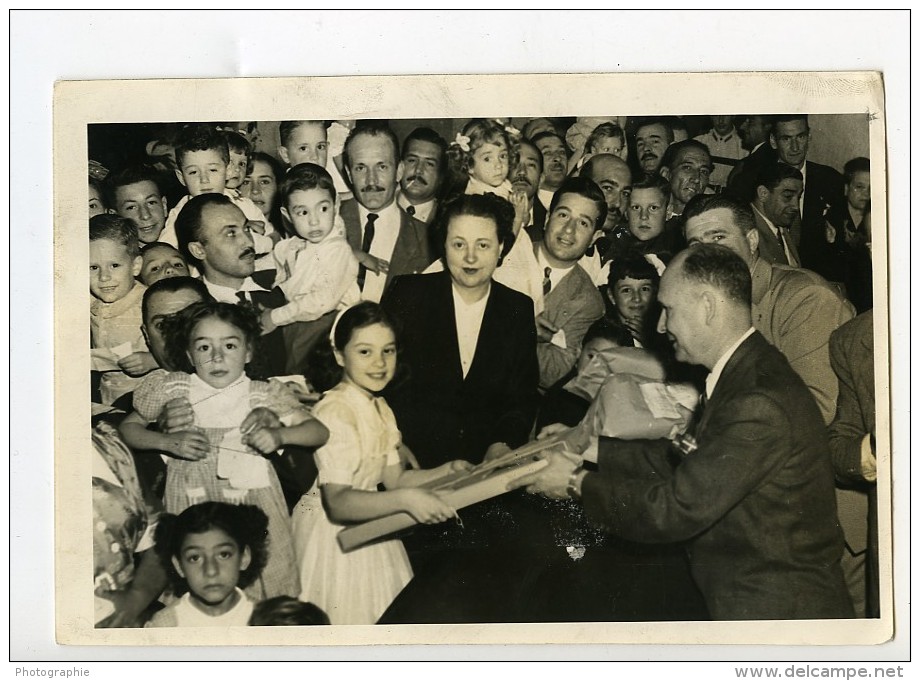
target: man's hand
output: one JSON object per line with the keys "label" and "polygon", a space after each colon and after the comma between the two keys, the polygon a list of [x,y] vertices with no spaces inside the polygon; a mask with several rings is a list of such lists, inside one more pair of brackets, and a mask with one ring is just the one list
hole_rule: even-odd
{"label": "man's hand", "polygon": [[261,333],[264,335],[270,333],[276,329],[277,327],[271,319],[271,309],[265,309],[260,316]]}
{"label": "man's hand", "polygon": [[524,486],[527,492],[533,494],[541,494],[552,499],[563,499],[568,498],[567,488],[570,477],[582,460],[578,456],[554,449],[540,455],[540,458],[549,461],[548,465],[539,471],[515,480],[509,485],[509,489],[516,489]]}
{"label": "man's hand", "polygon": [[158,368],[158,364],[150,352],[135,352],[117,361],[119,366],[128,376],[136,377],[144,375]]}
{"label": "man's hand", "polygon": [[511,447],[503,442],[497,442],[490,445],[487,450],[484,457],[484,461],[487,462],[502,456],[511,451]]}

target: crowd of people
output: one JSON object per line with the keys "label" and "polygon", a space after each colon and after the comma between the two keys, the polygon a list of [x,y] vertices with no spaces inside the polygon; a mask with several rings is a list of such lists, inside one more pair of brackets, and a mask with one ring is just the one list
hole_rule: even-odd
{"label": "crowd of people", "polygon": [[[89,185],[95,601],[98,627],[276,625],[647,619],[811,619],[879,616],[872,324],[870,160],[856,157],[839,170],[809,160],[809,117],[792,115],[711,116],[705,129],[680,117],[547,119],[474,119],[413,128],[382,120],[177,124],[91,131]],[[528,442],[556,435],[561,443],[541,454],[546,467],[516,482],[517,489],[464,509],[453,508],[430,484],[493,464]],[[348,526],[402,512],[419,526],[346,551],[336,538]]]}

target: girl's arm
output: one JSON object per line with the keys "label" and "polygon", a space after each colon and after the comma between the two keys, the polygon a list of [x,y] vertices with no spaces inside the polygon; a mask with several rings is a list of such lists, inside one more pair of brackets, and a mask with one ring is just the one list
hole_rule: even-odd
{"label": "girl's arm", "polygon": [[119,424],[119,431],[125,443],[135,450],[159,450],[170,454],[176,458],[191,460],[200,460],[206,457],[210,448],[209,442],[206,436],[198,431],[183,431],[166,434],[155,431],[148,430],[146,421],[136,412],[132,412]]}
{"label": "girl's arm", "polygon": [[455,473],[472,469],[473,465],[465,460],[454,460],[432,469],[420,469],[406,470],[401,467],[391,466],[385,470],[383,482],[387,489],[409,488],[418,487],[436,479]]}
{"label": "girl's arm", "polygon": [[271,453],[286,445],[297,445],[308,448],[320,447],[327,442],[329,435],[328,429],[317,419],[311,417],[296,425],[272,427],[257,426],[252,432],[244,434],[243,442],[265,454]]}
{"label": "girl's arm", "polygon": [[419,523],[432,524],[444,521],[456,516],[456,512],[433,492],[416,488],[397,489],[385,492],[357,490],[347,485],[327,483],[320,488],[330,521],[338,523],[360,522],[407,511]]}

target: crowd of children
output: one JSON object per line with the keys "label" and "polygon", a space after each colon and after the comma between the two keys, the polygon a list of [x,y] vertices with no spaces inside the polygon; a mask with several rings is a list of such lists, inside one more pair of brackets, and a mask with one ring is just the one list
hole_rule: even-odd
{"label": "crowd of children", "polygon": [[[276,129],[278,149],[253,148],[252,126],[241,131],[209,124],[176,125],[173,137],[146,145],[166,154],[108,170],[93,161],[89,180],[90,300],[94,414],[114,422],[141,469],[165,461],[165,484],[142,490],[161,571],[170,582],[138,617],[112,619],[110,606],[97,621],[156,627],[349,623],[374,624],[414,575],[401,541],[389,538],[345,553],[335,539],[343,526],[404,511],[419,523],[436,524],[458,516],[439,496],[418,486],[438,477],[470,469],[464,460],[420,470],[402,443],[398,421],[380,394],[397,375],[401,332],[381,306],[362,295],[363,271],[385,272],[388,265],[350,237],[339,208],[354,195],[344,144],[362,122],[284,121]],[[572,385],[576,378],[601,366],[597,357],[623,346],[659,351],[656,293],[661,269],[685,244],[668,219],[671,185],[656,173],[647,175],[608,203],[613,230],[598,230],[583,263],[603,292],[608,311],[584,334],[579,361],[543,395],[535,429],[553,423],[577,424],[590,404]],[[530,151],[563,141],[562,132],[533,126],[523,134],[506,119],[472,119],[447,141],[436,193],[441,204],[458,195],[492,193],[514,209],[513,244],[506,249],[493,279],[530,297],[540,314],[548,277],[534,267],[535,216],[547,153],[527,161]],[[563,173],[587,173],[596,159],[629,159],[625,128],[615,118],[596,125],[579,148],[567,150]],[[150,341],[147,292],[167,295],[162,280],[201,278],[194,301],[155,321],[155,345]],[[295,505],[286,500],[276,463],[293,452],[315,459],[316,475]],[[114,586],[97,586],[97,596],[121,608]],[[174,202],[166,187],[177,180],[187,194]],[[154,166],[172,165],[175,181]],[[221,222],[202,225],[220,210]]]}

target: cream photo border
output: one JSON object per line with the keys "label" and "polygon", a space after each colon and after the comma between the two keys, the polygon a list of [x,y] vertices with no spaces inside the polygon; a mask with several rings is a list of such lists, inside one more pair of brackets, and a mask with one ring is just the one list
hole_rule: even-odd
{"label": "cream photo border", "polygon": [[887,230],[877,227],[873,236],[879,513],[882,616],[879,620],[627,623],[309,627],[286,628],[99,630],[93,628],[89,399],[89,351],[86,216],[87,125],[94,123],[132,123],[182,121],[268,121],[298,119],[523,117],[621,114],[640,115],[743,113],[863,114],[867,116],[873,192],[873,225],[887,225],[885,108],[881,75],[875,72],[781,73],[410,76],[96,81],[57,82],[54,98],[55,581],[56,639],[61,644],[102,645],[309,645],[434,644],[694,644],[866,645],[887,642],[894,633],[890,443]]}

